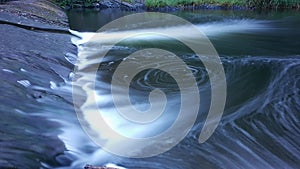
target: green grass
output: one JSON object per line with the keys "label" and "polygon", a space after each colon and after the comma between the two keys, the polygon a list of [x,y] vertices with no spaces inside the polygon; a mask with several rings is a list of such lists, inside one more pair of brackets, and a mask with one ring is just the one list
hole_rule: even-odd
{"label": "green grass", "polygon": [[237,5],[246,5],[246,3],[242,0],[146,0],[146,6],[151,7],[155,7],[172,6],[177,6],[194,5],[210,4],[217,5],[222,5],[226,6]]}
{"label": "green grass", "polygon": [[299,10],[300,6],[300,0],[247,0],[247,5],[249,6],[253,6],[259,8],[298,8]]}
{"label": "green grass", "polygon": [[215,5],[230,6],[234,6],[234,5],[247,7],[266,8],[300,8],[300,0],[146,0],[146,6],[151,7],[175,6],[198,5],[206,5],[210,4]]}

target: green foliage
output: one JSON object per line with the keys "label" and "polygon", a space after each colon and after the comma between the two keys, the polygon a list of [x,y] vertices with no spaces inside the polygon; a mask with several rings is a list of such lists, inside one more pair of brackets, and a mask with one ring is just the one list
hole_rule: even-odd
{"label": "green foliage", "polygon": [[300,0],[247,0],[247,5],[250,6],[258,8],[294,8],[299,8],[300,6]]}
{"label": "green foliage", "polygon": [[63,7],[67,6],[71,6],[72,2],[72,0],[53,0],[54,3],[58,5]]}
{"label": "green foliage", "polygon": [[146,0],[146,5],[150,7],[155,7],[170,6],[177,6],[194,5],[202,5],[206,4],[206,5],[210,4],[219,5],[229,6],[236,5],[245,5],[245,1],[241,0]]}
{"label": "green foliage", "polygon": [[[144,1],[146,6],[149,7],[154,7],[175,6],[197,5],[207,5],[211,4],[214,5],[231,6],[235,5],[242,6],[260,8],[292,8],[292,7],[296,8],[300,8],[300,0],[141,0],[139,1]],[[78,6],[89,7],[93,6],[94,3],[102,0],[51,0],[53,1],[57,4],[64,7],[67,6],[73,7]],[[133,3],[136,1],[134,0],[121,0],[126,2]],[[0,3],[8,1],[9,0],[0,0]]]}
{"label": "green foliage", "polygon": [[60,6],[64,7],[66,6],[75,7],[77,5],[84,6],[82,7],[87,7],[94,6],[92,5],[96,2],[98,2],[98,0],[54,0],[54,2]]}
{"label": "green foliage", "polygon": [[300,6],[300,0],[146,0],[146,6],[151,7],[175,6],[196,5],[206,5],[210,4],[227,6],[231,6],[235,5],[252,7],[261,8],[289,8],[294,7],[299,8]]}

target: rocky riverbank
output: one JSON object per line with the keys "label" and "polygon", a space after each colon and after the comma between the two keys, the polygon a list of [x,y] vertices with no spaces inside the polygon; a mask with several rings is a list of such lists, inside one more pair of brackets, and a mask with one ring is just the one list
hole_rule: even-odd
{"label": "rocky riverbank", "polygon": [[37,26],[46,26],[56,28],[64,28],[68,27],[68,22],[67,17],[63,11],[62,12],[61,8],[46,0],[24,0],[20,1],[16,0],[18,1],[9,1],[0,5],[0,14],[1,20],[8,20],[12,22],[20,23],[25,24],[31,24]]}
{"label": "rocky riverbank", "polygon": [[45,117],[52,111],[44,107],[52,106],[57,113],[63,109],[55,108],[54,100],[59,100],[68,112],[72,113],[71,97],[62,96],[68,94],[52,90],[54,84],[59,84],[63,85],[73,67],[65,58],[66,53],[76,53],[76,48],[70,43],[70,35],[67,34],[68,28],[68,21],[66,16],[60,8],[45,0],[19,0],[15,1],[10,1],[0,5],[0,76],[1,80],[0,89],[1,94],[0,101],[0,111],[1,115],[0,130],[0,168],[20,168],[24,169],[35,168],[51,167],[63,165],[67,165],[70,161],[63,156],[66,149],[64,144],[58,137],[60,130],[60,124]]}

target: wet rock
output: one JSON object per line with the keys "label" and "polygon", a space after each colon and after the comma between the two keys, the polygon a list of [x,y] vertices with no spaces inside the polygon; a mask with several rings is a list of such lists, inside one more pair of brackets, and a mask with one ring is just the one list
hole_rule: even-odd
{"label": "wet rock", "polygon": [[99,2],[99,7],[102,8],[119,8],[120,6],[117,2],[109,0],[106,0]]}
{"label": "wet rock", "polygon": [[109,167],[95,166],[93,166],[88,164],[83,168],[86,169],[117,169],[119,168]]}
{"label": "wet rock", "polygon": [[66,15],[62,10],[61,8],[46,0],[24,0],[20,1],[9,1],[3,4],[0,4],[0,20],[3,20],[21,24],[31,25],[35,26],[58,27],[68,27],[68,20]]}
{"label": "wet rock", "polygon": [[[64,53],[74,53],[76,50],[71,43],[69,35],[46,31],[46,29],[64,29],[68,28],[67,19],[64,13],[60,8],[45,0],[21,0],[19,1],[10,1],[0,4],[0,32],[1,36],[0,41],[0,77],[2,81],[0,85],[0,91],[1,95],[0,100],[1,104],[0,109],[1,114],[0,133],[0,168],[44,168],[43,164],[53,167],[59,166],[63,160],[55,159],[59,154],[63,154],[66,150],[64,143],[57,136],[60,132],[60,124],[49,120],[42,114],[52,110],[43,109],[56,99],[60,99],[60,93],[55,95],[49,92],[54,92],[50,87],[50,82],[54,82],[57,84],[64,82],[63,78],[67,78],[73,67],[64,57]],[[45,31],[41,31],[35,27],[45,28]],[[73,108],[70,104],[69,108],[71,113]],[[45,102],[38,101],[43,99],[45,99]]]}

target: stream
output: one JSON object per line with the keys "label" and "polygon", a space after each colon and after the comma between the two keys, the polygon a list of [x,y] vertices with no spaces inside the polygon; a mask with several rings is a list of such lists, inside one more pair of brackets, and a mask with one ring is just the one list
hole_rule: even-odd
{"label": "stream", "polygon": [[[49,33],[54,36],[65,36],[77,49],[68,46],[68,51],[61,51],[61,56],[51,55],[51,49],[38,48],[30,50],[31,55],[18,61],[11,50],[11,55],[1,57],[0,68],[2,82],[1,87],[1,105],[0,109],[3,113],[3,122],[0,129],[6,140],[16,140],[14,145],[1,145],[0,164],[13,166],[21,161],[24,168],[37,168],[31,161],[36,161],[41,164],[40,168],[83,168],[85,164],[115,166],[131,169],[172,169],[229,168],[234,169],[247,168],[299,168],[300,164],[300,11],[270,11],[266,12],[250,11],[222,11],[216,10],[180,11],[169,13],[185,19],[193,24],[205,34],[217,51],[224,70],[227,84],[225,109],[216,129],[208,140],[199,145],[198,138],[208,113],[210,105],[212,84],[202,59],[198,58],[195,53],[179,42],[169,37],[143,36],[125,39],[111,47],[110,38],[120,38],[130,30],[142,35],[146,30],[129,27],[133,25],[124,23],[126,30],[116,29],[103,35],[97,30],[113,20],[134,13],[129,11],[116,11],[109,9],[104,11],[84,10],[69,10],[68,15],[72,36]],[[84,126],[90,126],[93,120],[88,117],[89,113],[100,110],[115,130],[127,136],[140,138],[151,137],[168,129],[178,116],[181,102],[179,82],[186,81],[185,77],[176,80],[167,72],[157,69],[146,69],[138,73],[131,79],[129,92],[131,102],[137,110],[146,110],[150,108],[149,93],[155,89],[163,91],[167,100],[164,113],[159,119],[149,125],[131,124],[118,116],[111,89],[112,82],[121,83],[130,75],[124,72],[123,77],[113,79],[113,75],[124,61],[142,66],[127,57],[133,53],[148,48],[158,48],[173,52],[186,64],[195,78],[200,97],[200,107],[194,124],[181,141],[169,150],[153,157],[141,158],[129,158],[115,155],[102,149],[88,135]],[[167,26],[150,28],[150,30],[160,32],[184,32],[182,36],[188,39],[192,37],[194,32],[189,32],[189,27],[184,25]],[[129,151],[136,145],[128,145],[121,140],[113,140],[111,144],[105,131],[101,131],[96,137],[103,139],[108,139],[107,144]],[[154,62],[156,66],[171,68],[176,72],[180,63],[171,59]],[[194,97],[189,97],[189,109],[194,111]],[[152,64],[147,55],[140,55],[145,62]],[[65,149],[63,153],[46,153],[57,149]],[[50,46],[52,39],[48,39],[43,45]],[[144,149],[140,152],[133,151],[128,154],[143,154]],[[62,45],[66,44],[65,40],[54,42]],[[88,103],[90,97],[94,97],[93,103]],[[180,126],[175,132],[184,132]],[[107,52],[103,58],[99,59],[99,55],[103,55],[104,51]],[[171,137],[167,142],[171,145],[173,141]],[[14,154],[22,154],[15,160]],[[96,76],[91,75],[96,67]],[[100,39],[94,38],[98,32]],[[123,98],[122,93],[118,97]],[[127,105],[123,105],[126,111]],[[30,30],[19,30],[25,32]]]}

